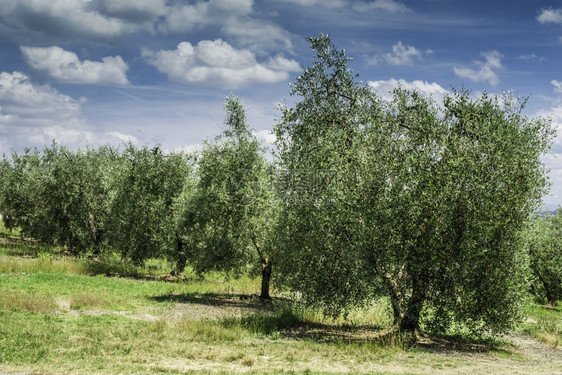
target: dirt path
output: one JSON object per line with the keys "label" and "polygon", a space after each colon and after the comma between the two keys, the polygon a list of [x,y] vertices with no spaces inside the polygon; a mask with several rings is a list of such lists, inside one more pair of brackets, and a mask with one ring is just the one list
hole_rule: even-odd
{"label": "dirt path", "polygon": [[[533,338],[521,333],[514,333],[505,338],[517,347],[513,350],[499,351],[495,353],[486,353],[473,350],[468,351],[455,349],[436,350],[433,362],[428,366],[422,366],[414,370],[406,370],[416,374],[484,374],[488,375],[527,374],[545,374],[562,375],[562,350],[550,348]],[[396,372],[390,367],[384,370],[397,374],[407,369],[396,368]],[[450,361],[448,368],[446,362]]]}
{"label": "dirt path", "polygon": [[510,341],[518,347],[517,351],[525,357],[534,360],[538,364],[546,362],[550,362],[559,364],[561,373],[562,371],[562,348],[552,349],[535,339],[520,333],[516,333],[509,336]]}

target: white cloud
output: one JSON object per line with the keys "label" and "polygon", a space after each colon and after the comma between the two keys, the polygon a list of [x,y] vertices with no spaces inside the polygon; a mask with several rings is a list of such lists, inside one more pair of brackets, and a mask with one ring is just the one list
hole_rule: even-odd
{"label": "white cloud", "polygon": [[384,54],[384,58],[387,63],[394,65],[410,65],[414,63],[414,60],[422,58],[422,53],[413,46],[404,46],[400,40],[397,44],[392,47],[392,53],[388,53]]}
{"label": "white cloud", "polygon": [[135,136],[121,133],[122,132],[114,131],[110,131],[105,133],[108,136],[116,139],[124,143],[128,143],[130,142],[134,144],[139,144],[138,140]]}
{"label": "white cloud", "polygon": [[7,110],[10,114],[21,117],[27,117],[28,115],[41,113],[50,115],[45,117],[53,118],[54,115],[58,120],[65,120],[65,118],[76,118],[80,111],[80,101],[77,101],[68,96],[59,93],[48,86],[37,86],[32,84],[27,76],[20,72],[7,73],[3,71],[0,75],[0,101],[2,102],[3,110]]}
{"label": "white cloud", "polygon": [[0,137],[3,141],[0,152],[9,152],[8,147],[20,148],[26,146],[48,144],[54,138],[63,143],[72,145],[83,144],[94,141],[95,137],[91,131],[87,130],[81,107],[84,100],[76,100],[48,86],[42,86],[34,85],[25,74],[18,72],[8,73],[3,71],[0,75]]}
{"label": "white cloud", "polygon": [[426,81],[416,80],[409,82],[402,79],[397,80],[393,78],[388,80],[373,81],[369,81],[368,84],[379,96],[385,100],[390,100],[392,97],[391,92],[398,87],[408,90],[414,90],[434,99],[438,102],[442,101],[443,97],[447,94],[447,90],[435,82],[430,83]]}
{"label": "white cloud", "polygon": [[253,132],[257,139],[269,145],[271,145],[275,142],[276,138],[274,134],[273,134],[271,130],[259,130]]}
{"label": "white cloud", "polygon": [[228,89],[233,89],[258,83],[274,83],[286,80],[289,76],[289,71],[293,71],[297,63],[292,60],[284,59],[278,56],[269,61],[269,64],[277,62],[277,66],[270,68],[263,64],[257,62],[255,54],[248,50],[234,48],[229,44],[220,39],[201,41],[195,46],[188,42],[179,43],[175,50],[162,50],[158,52],[143,51],[144,57],[153,65],[167,74],[170,80],[187,83],[211,85]]}
{"label": "white cloud", "polygon": [[476,64],[480,66],[479,70],[463,67],[459,68],[454,66],[454,72],[457,76],[467,78],[475,82],[487,82],[493,86],[498,85],[499,80],[494,70],[499,69],[503,69],[501,62],[502,56],[496,49],[491,51],[483,52],[481,54],[485,59],[485,61],[477,61]]}
{"label": "white cloud", "polygon": [[540,14],[537,17],[537,21],[540,23],[562,23],[562,9],[555,9],[549,8],[551,9],[542,9]]}
{"label": "white cloud", "polygon": [[[150,27],[152,22],[141,21],[133,22],[132,20],[101,13],[111,1],[73,0],[56,1],[48,0],[0,0],[0,14],[4,19],[6,26],[13,31],[15,36],[31,34],[36,38],[43,38],[68,41],[81,39],[106,40],[132,33],[141,29]],[[143,4],[158,3],[153,1],[142,0],[140,6],[133,1],[120,1],[121,9],[130,11],[134,9],[143,10]],[[120,6],[113,6],[114,14]]]}
{"label": "white cloud", "polygon": [[247,47],[259,52],[282,48],[289,52],[292,48],[292,34],[274,23],[254,17],[253,0],[206,0],[184,1],[147,0],[0,0],[0,23],[4,33],[8,33],[23,44],[28,44],[30,40],[34,42],[64,43],[84,40],[99,42],[106,42],[132,35],[141,31],[172,33],[183,33],[211,26],[219,30],[221,34],[237,42],[239,46]]}
{"label": "white cloud", "polygon": [[150,21],[157,17],[166,13],[166,0],[99,0],[95,2],[84,2],[93,7],[102,14],[107,16],[135,22]]}
{"label": "white cloud", "polygon": [[275,57],[270,57],[265,65],[269,68],[274,70],[278,70],[290,72],[298,72],[302,70],[301,66],[296,60],[288,59],[280,55],[276,55]]}
{"label": "white cloud", "polygon": [[223,24],[230,19],[251,14],[253,5],[253,0],[210,0],[206,2],[198,2],[194,4],[185,4],[179,3],[167,9],[167,14],[163,26],[167,31],[174,32],[185,32],[203,26],[217,24]]}
{"label": "white cloud", "polygon": [[248,47],[256,51],[265,51],[282,49],[286,51],[291,51],[292,47],[291,34],[287,31],[277,25],[261,20],[254,19],[249,17],[232,18],[223,24],[221,31],[226,35],[235,39],[240,46]]}
{"label": "white cloud", "polygon": [[551,83],[555,87],[554,91],[558,93],[562,93],[562,81],[552,80]]}
{"label": "white cloud", "polygon": [[359,12],[384,11],[391,13],[403,13],[408,12],[411,10],[403,4],[392,0],[376,0],[371,2],[359,1],[355,2],[352,6],[353,10]]}
{"label": "white cloud", "polygon": [[185,1],[145,0],[0,0],[0,18],[5,33],[10,33],[17,39],[27,41],[55,42],[60,43],[85,40],[106,42],[125,37],[141,31],[173,33],[182,33],[210,26],[216,27],[225,35],[236,39],[240,45],[249,46],[256,49],[291,48],[291,34],[279,26],[264,20],[252,17],[254,0],[207,0]]}
{"label": "white cloud", "polygon": [[204,2],[199,2],[192,4],[177,4],[168,8],[166,17],[161,24],[161,30],[172,33],[180,33],[208,26],[215,26],[220,27],[221,33],[236,40],[239,45],[260,51],[281,48],[288,50],[292,49],[291,34],[283,28],[269,22],[251,17],[253,10],[253,0],[211,0]]}
{"label": "white cloud", "polygon": [[21,50],[25,59],[27,64],[33,69],[47,74],[51,77],[61,82],[76,84],[115,85],[126,85],[129,83],[125,73],[129,68],[120,56],[110,57],[104,57],[101,62],[96,62],[87,60],[81,61],[75,53],[68,51],[56,46],[43,48],[22,46]]}

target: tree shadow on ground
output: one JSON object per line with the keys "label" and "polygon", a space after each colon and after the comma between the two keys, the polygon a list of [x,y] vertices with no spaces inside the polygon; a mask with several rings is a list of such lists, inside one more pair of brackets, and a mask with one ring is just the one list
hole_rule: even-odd
{"label": "tree shadow on ground", "polygon": [[489,339],[471,339],[454,336],[432,336],[425,334],[400,332],[394,327],[382,327],[374,325],[358,325],[338,326],[314,323],[306,323],[283,332],[283,336],[296,339],[306,339],[324,343],[344,343],[363,344],[384,347],[392,347],[406,350],[415,349],[428,352],[457,355],[494,354],[515,355],[515,345],[503,340]]}
{"label": "tree shadow on ground", "polygon": [[236,294],[224,293],[184,293],[182,294],[168,294],[149,297],[149,299],[158,302],[173,302],[178,303],[203,305],[215,307],[235,308],[259,311],[268,311],[273,312],[278,304],[288,301],[281,298],[273,300],[264,300],[255,295]]}
{"label": "tree shadow on ground", "polygon": [[391,344],[391,341],[396,341],[396,338],[389,327],[384,328],[374,325],[336,325],[311,322],[303,322],[281,332],[283,337],[301,340],[310,340],[319,343],[333,344],[334,343],[352,343],[361,344],[365,343],[385,345]]}
{"label": "tree shadow on ground", "polygon": [[504,340],[486,337],[487,338],[468,338],[456,336],[431,336],[424,334],[417,335],[416,346],[421,349],[430,352],[447,354],[460,353],[466,354],[489,353],[502,353],[507,355],[511,355],[515,353],[515,349],[514,345]]}
{"label": "tree shadow on ground", "polygon": [[504,353],[510,355],[514,353],[506,341],[491,339],[475,339],[453,336],[431,336],[424,334],[411,334],[400,332],[394,327],[384,327],[374,324],[335,324],[313,321],[309,320],[298,313],[292,300],[284,298],[275,298],[271,300],[262,300],[256,295],[252,295],[225,293],[185,293],[181,294],[168,294],[149,297],[153,301],[164,303],[169,302],[182,304],[207,306],[211,308],[237,309],[247,313],[237,318],[228,318],[219,323],[228,326],[237,324],[258,334],[269,335],[276,332],[277,337],[294,340],[309,340],[317,343],[334,344],[354,344],[385,347],[393,347],[407,350],[413,348],[420,349],[425,351],[452,354]]}

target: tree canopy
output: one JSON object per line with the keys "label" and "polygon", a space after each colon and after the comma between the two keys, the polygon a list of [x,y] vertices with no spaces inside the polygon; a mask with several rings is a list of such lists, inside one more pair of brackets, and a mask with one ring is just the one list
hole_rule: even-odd
{"label": "tree canopy", "polygon": [[396,89],[390,102],[381,101],[348,67],[349,58],[332,44],[329,36],[309,38],[316,59],[294,83],[292,93],[300,97],[294,107],[284,107],[276,128],[279,164],[288,170],[292,181],[311,174],[324,183],[303,189],[284,183],[284,194],[297,203],[283,206],[284,235],[279,247],[287,266],[281,273],[285,282],[302,293],[307,300],[333,313],[345,312],[349,306],[380,296],[388,296],[391,300],[396,324],[403,330],[416,330],[422,324],[429,329],[441,332],[458,323],[473,331],[508,329],[516,320],[526,287],[526,258],[520,235],[532,212],[537,209],[547,186],[541,155],[549,146],[553,133],[549,121],[528,118],[522,114],[524,104],[512,97],[492,98],[484,94],[475,99],[466,91],[453,91],[440,105],[416,92]]}
{"label": "tree canopy", "polygon": [[225,120],[226,130],[214,142],[207,142],[198,159],[197,181],[184,192],[182,205],[184,209],[179,218],[180,226],[190,249],[190,258],[197,271],[202,272],[213,269],[240,272],[244,271],[248,264],[261,265],[262,283],[261,298],[270,298],[269,287],[273,261],[273,244],[270,240],[274,227],[275,209],[275,197],[272,189],[270,169],[262,148],[247,123],[245,111],[240,100],[232,94],[225,101]]}

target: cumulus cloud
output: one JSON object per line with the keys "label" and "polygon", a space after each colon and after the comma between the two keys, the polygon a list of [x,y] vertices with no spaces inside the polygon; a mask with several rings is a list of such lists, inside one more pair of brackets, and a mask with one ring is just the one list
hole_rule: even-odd
{"label": "cumulus cloud", "polygon": [[542,9],[540,13],[537,17],[537,21],[540,23],[562,23],[562,9],[558,8],[559,9],[554,9],[550,8],[548,9]]}
{"label": "cumulus cloud", "polygon": [[24,146],[48,144],[54,138],[65,144],[83,144],[94,140],[94,134],[86,129],[86,124],[81,108],[84,100],[76,100],[48,86],[34,85],[26,75],[18,71],[11,73],[4,72],[0,73],[0,139],[4,141],[0,148],[0,152],[9,152],[9,147],[20,148]]}
{"label": "cumulus cloud", "polygon": [[487,82],[493,86],[498,85],[499,80],[494,70],[499,69],[503,69],[501,62],[502,56],[496,49],[491,51],[483,52],[480,54],[484,57],[485,61],[477,61],[476,64],[481,68],[477,70],[464,67],[454,67],[454,72],[457,76],[470,79],[475,82]]}
{"label": "cumulus cloud", "polygon": [[143,0],[139,2],[121,0],[111,6],[112,1],[74,0],[59,1],[43,0],[0,0],[0,16],[4,19],[6,27],[11,30],[17,37],[31,34],[36,38],[45,38],[51,40],[69,41],[82,39],[93,40],[108,40],[130,34],[141,29],[151,27],[152,22],[141,21],[128,18],[118,17],[119,13],[139,14],[146,11],[159,1]]}
{"label": "cumulus cloud", "polygon": [[555,88],[554,87],[554,91],[558,93],[562,93],[562,81],[552,80],[551,83]]}
{"label": "cumulus cloud", "polygon": [[151,32],[182,33],[210,26],[219,27],[224,35],[235,39],[242,45],[254,48],[291,48],[291,34],[282,28],[269,22],[252,17],[253,11],[253,0],[206,0],[188,1],[146,0],[66,0],[62,1],[42,0],[0,0],[0,14],[5,32],[10,33],[19,40],[36,40],[61,43],[86,40],[107,42],[145,30]]}
{"label": "cumulus cloud", "polygon": [[297,63],[293,60],[289,60],[278,56],[271,59],[265,64],[257,62],[255,54],[248,50],[236,49],[219,38],[213,41],[207,40],[201,41],[195,46],[188,42],[179,43],[175,50],[162,50],[158,52],[143,50],[143,55],[149,63],[166,73],[170,80],[193,84],[200,84],[211,85],[227,89],[233,89],[259,83],[275,83],[288,79],[290,71],[295,71]]}
{"label": "cumulus cloud", "polygon": [[136,23],[141,23],[154,20],[154,18],[165,14],[167,9],[166,6],[166,0],[98,0],[96,1],[84,2],[92,9],[96,10],[101,14],[106,16],[120,19]]}
{"label": "cumulus cloud", "polygon": [[392,65],[413,65],[414,61],[422,58],[422,53],[413,46],[404,46],[400,40],[397,44],[392,47],[392,52],[384,54],[384,58],[386,62]]}
{"label": "cumulus cloud", "polygon": [[394,89],[400,87],[407,90],[414,90],[419,92],[438,101],[442,101],[442,98],[447,94],[447,90],[435,82],[430,83],[426,81],[416,80],[410,82],[403,79],[396,80],[392,78],[388,80],[369,81],[368,84],[379,96],[385,100],[389,100],[392,98],[391,93]]}
{"label": "cumulus cloud", "polygon": [[251,14],[253,5],[253,0],[231,0],[227,1],[221,0],[210,0],[206,2],[197,2],[193,4],[177,3],[174,6],[168,7],[166,17],[161,26],[167,31],[172,32],[183,32],[192,30],[199,27],[215,24],[222,24],[234,18],[244,16]]}
{"label": "cumulus cloud", "polygon": [[168,7],[167,13],[159,27],[164,31],[170,33],[180,33],[208,26],[220,26],[222,34],[236,40],[239,45],[261,51],[282,48],[288,50],[292,48],[291,36],[289,32],[275,24],[251,17],[253,10],[253,0],[209,0],[209,1],[190,4],[181,3]]}
{"label": "cumulus cloud", "polygon": [[249,17],[233,18],[225,23],[221,29],[222,33],[234,39],[241,46],[250,48],[256,51],[265,51],[282,49],[286,51],[291,51],[292,47],[291,34],[287,31],[277,25],[261,20],[254,19]]}
{"label": "cumulus cloud", "polygon": [[298,72],[302,70],[300,65],[296,60],[288,59],[280,55],[276,55],[275,57],[270,57],[264,65],[271,69],[276,70],[291,72]]}
{"label": "cumulus cloud", "polygon": [[292,49],[292,34],[274,23],[253,16],[253,0],[206,0],[184,1],[150,0],[12,0],[0,0],[0,21],[4,34],[10,34],[22,44],[40,41],[44,43],[63,43],[81,41],[108,42],[126,37],[142,31],[176,34],[200,29],[211,26],[220,29],[221,34],[237,42],[239,46],[247,47],[257,51],[268,51],[281,48],[288,50]]}
{"label": "cumulus cloud", "polygon": [[63,49],[57,46],[47,47],[34,47],[22,46],[21,50],[27,64],[34,70],[44,73],[53,78],[61,82],[75,84],[114,85],[126,85],[129,83],[125,73],[129,68],[120,56],[110,57],[104,57],[101,62],[96,62],[87,60],[81,61],[75,53]]}

